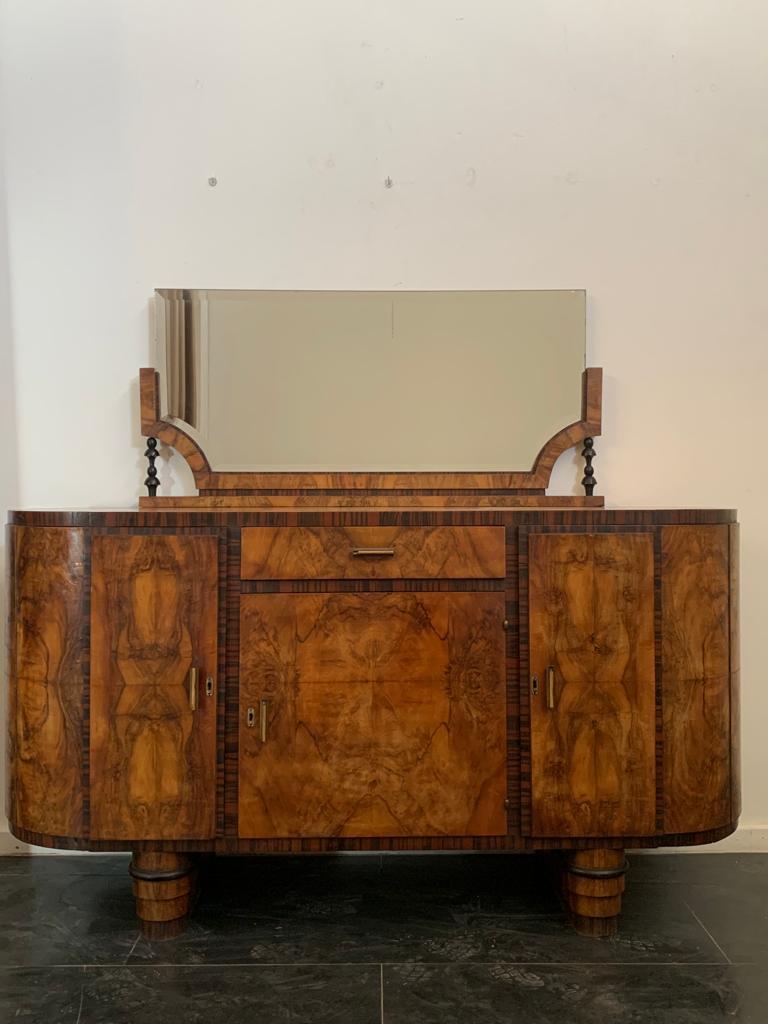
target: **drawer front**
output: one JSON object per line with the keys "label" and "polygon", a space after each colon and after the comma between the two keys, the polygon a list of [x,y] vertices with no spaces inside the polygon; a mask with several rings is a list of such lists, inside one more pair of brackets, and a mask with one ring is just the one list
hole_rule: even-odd
{"label": "drawer front", "polygon": [[275,528],[249,527],[242,530],[241,574],[243,578],[256,580],[437,578],[442,579],[501,579],[505,577],[505,555],[504,526],[451,526],[429,527],[392,526],[360,527],[289,527]]}

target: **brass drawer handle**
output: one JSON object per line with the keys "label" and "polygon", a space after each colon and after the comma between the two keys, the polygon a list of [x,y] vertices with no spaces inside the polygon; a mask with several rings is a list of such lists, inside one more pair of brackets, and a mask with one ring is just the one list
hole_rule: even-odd
{"label": "brass drawer handle", "polygon": [[191,667],[188,676],[188,685],[189,707],[192,712],[196,711],[198,707],[198,684],[199,670],[195,667]]}
{"label": "brass drawer handle", "polygon": [[357,547],[352,549],[352,557],[391,557],[395,555],[395,551],[394,547]]}
{"label": "brass drawer handle", "polygon": [[554,709],[555,705],[555,668],[549,665],[546,670],[546,703],[547,709]]}

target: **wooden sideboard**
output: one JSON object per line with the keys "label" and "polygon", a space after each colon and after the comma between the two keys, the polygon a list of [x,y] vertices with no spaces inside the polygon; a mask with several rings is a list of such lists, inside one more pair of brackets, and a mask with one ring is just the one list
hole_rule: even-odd
{"label": "wooden sideboard", "polygon": [[130,850],[138,914],[150,936],[173,934],[189,909],[199,854],[360,850],[562,850],[564,894],[576,927],[592,935],[614,930],[624,884],[624,849],[714,842],[732,832],[738,818],[738,529],[733,511],[620,511],[589,508],[419,507],[415,497],[409,508],[151,509],[135,512],[13,512],[8,529],[10,593],[9,815],[13,834],[28,843],[64,849]]}

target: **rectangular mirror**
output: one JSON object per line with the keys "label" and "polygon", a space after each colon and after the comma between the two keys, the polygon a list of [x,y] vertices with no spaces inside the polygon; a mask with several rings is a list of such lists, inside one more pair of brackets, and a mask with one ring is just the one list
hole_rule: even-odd
{"label": "rectangular mirror", "polygon": [[205,452],[212,471],[268,472],[359,471],[505,471],[530,469],[541,447],[562,428],[579,420],[582,408],[581,374],[585,366],[585,293],[580,290],[536,291],[248,291],[160,289],[156,293],[156,367],[160,374],[161,416],[188,432]]}

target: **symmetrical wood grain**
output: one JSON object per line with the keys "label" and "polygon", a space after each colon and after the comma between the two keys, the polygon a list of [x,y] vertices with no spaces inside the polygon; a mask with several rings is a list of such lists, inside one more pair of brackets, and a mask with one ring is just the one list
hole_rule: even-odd
{"label": "symmetrical wood grain", "polygon": [[82,529],[8,527],[9,605],[9,793],[8,813],[13,826],[58,836],[77,835],[83,832],[82,739],[87,637],[87,596],[85,580],[86,536]]}
{"label": "symmetrical wood grain", "polygon": [[729,540],[728,526],[682,527],[671,526],[662,528],[662,680],[664,732],[664,828],[670,831],[695,831],[723,824],[731,819],[730,765]]}
{"label": "symmetrical wood grain", "polygon": [[[657,658],[657,819],[648,833],[632,835],[632,846],[687,845],[714,842],[732,832],[738,811],[738,675],[737,530],[734,511],[710,509],[634,510],[393,508],[260,509],[244,502],[242,508],[129,511],[21,511],[11,513],[11,522],[25,527],[41,554],[19,558],[14,553],[17,531],[10,530],[11,618],[18,607],[18,581],[33,565],[41,580],[33,585],[33,598],[23,600],[24,618],[37,615],[41,624],[9,633],[12,666],[28,657],[15,649],[16,642],[38,645],[36,631],[53,629],[52,621],[67,622],[66,634],[77,633],[84,681],[76,681],[75,731],[64,721],[65,744],[46,735],[43,751],[30,754],[23,766],[36,786],[40,769],[49,765],[47,786],[61,776],[66,801],[20,787],[14,734],[11,738],[11,783],[12,831],[22,840],[44,846],[75,849],[123,849],[138,846],[134,839],[88,835],[88,693],[87,679],[89,560],[90,538],[98,534],[125,541],[133,530],[136,539],[190,529],[191,534],[228,536],[227,643],[227,711],[220,714],[217,833],[206,828],[206,838],[163,838],[163,834],[139,839],[142,852],[217,850],[222,853],[309,852],[344,850],[471,850],[595,849],[606,846],[606,837],[568,833],[542,835],[531,830],[528,704],[542,701],[543,686],[535,699],[522,690],[521,731],[517,733],[517,688],[513,681],[508,698],[509,745],[507,755],[510,807],[506,825],[493,834],[351,834],[238,836],[238,733],[242,724],[239,710],[239,608],[242,590],[265,599],[275,592],[311,595],[317,599],[383,597],[420,597],[423,591],[440,598],[449,591],[480,592],[506,600],[509,682],[516,680],[517,650],[528,679],[528,538],[538,531],[594,530],[618,538],[642,530],[654,535],[657,550],[656,633],[662,641],[661,530],[665,527],[724,527],[731,536],[730,663],[731,808],[725,823],[691,831],[683,820],[678,831],[658,817],[664,806],[661,701],[661,644]],[[465,527],[506,526],[508,558],[513,558],[520,537],[519,587],[513,564],[507,565],[507,579],[465,580],[301,580],[240,582],[240,527],[272,527]],[[11,730],[26,740],[43,736],[27,723],[36,720],[33,706],[43,692],[37,684],[30,690],[12,667],[10,676]],[[58,671],[54,655],[47,699],[64,680],[76,680],[69,667]],[[71,554],[56,555],[44,534],[76,539]],[[195,577],[194,559],[182,565],[183,574]],[[45,819],[50,806],[63,812],[58,821]],[[59,610],[72,600],[72,616]],[[527,626],[518,641],[518,620]],[[218,624],[222,646],[224,618]],[[63,658],[73,667],[71,650]],[[58,576],[60,563],[71,567]],[[48,613],[49,600],[59,609]]]}
{"label": "symmetrical wood grain", "polygon": [[[397,526],[360,527],[274,528],[245,528],[242,532],[242,578],[247,579],[392,579],[415,578],[466,579],[505,578],[504,526],[447,526],[430,528]],[[392,555],[354,554],[358,551],[391,551]]]}
{"label": "symmetrical wood grain", "polygon": [[[652,537],[647,534],[562,534],[530,536],[529,586],[530,672],[539,680],[539,693],[531,698],[531,730],[533,835],[591,836],[644,835],[653,831],[655,825],[653,558]],[[546,707],[546,670],[554,667],[554,708]]]}
{"label": "symmetrical wood grain", "polygon": [[[494,835],[506,832],[505,674],[504,669],[503,594],[490,592],[383,594],[246,595],[241,601],[241,678],[239,834],[246,837]],[[266,742],[260,738],[259,712],[261,700],[269,700]],[[255,727],[247,725],[247,708],[254,708]]]}
{"label": "symmetrical wood grain", "polygon": [[582,381],[582,418],[563,428],[542,447],[531,469],[526,471],[494,472],[341,472],[213,472],[198,442],[178,426],[161,419],[158,376],[154,368],[141,368],[140,373],[142,435],[156,437],[178,450],[191,467],[197,488],[202,491],[238,490],[259,491],[340,489],[352,492],[419,489],[437,491],[455,489],[501,491],[547,489],[556,459],[569,448],[581,443],[587,436],[599,436],[601,428],[602,369],[586,368]]}
{"label": "symmetrical wood grain", "polygon": [[142,535],[138,536],[96,536],[93,541],[92,586],[91,701],[91,835],[98,838],[147,839],[205,838],[214,834],[216,715],[215,700],[199,689],[198,710],[190,710],[188,677],[190,668],[197,667],[202,680],[216,673],[217,601],[217,539],[211,536]]}

